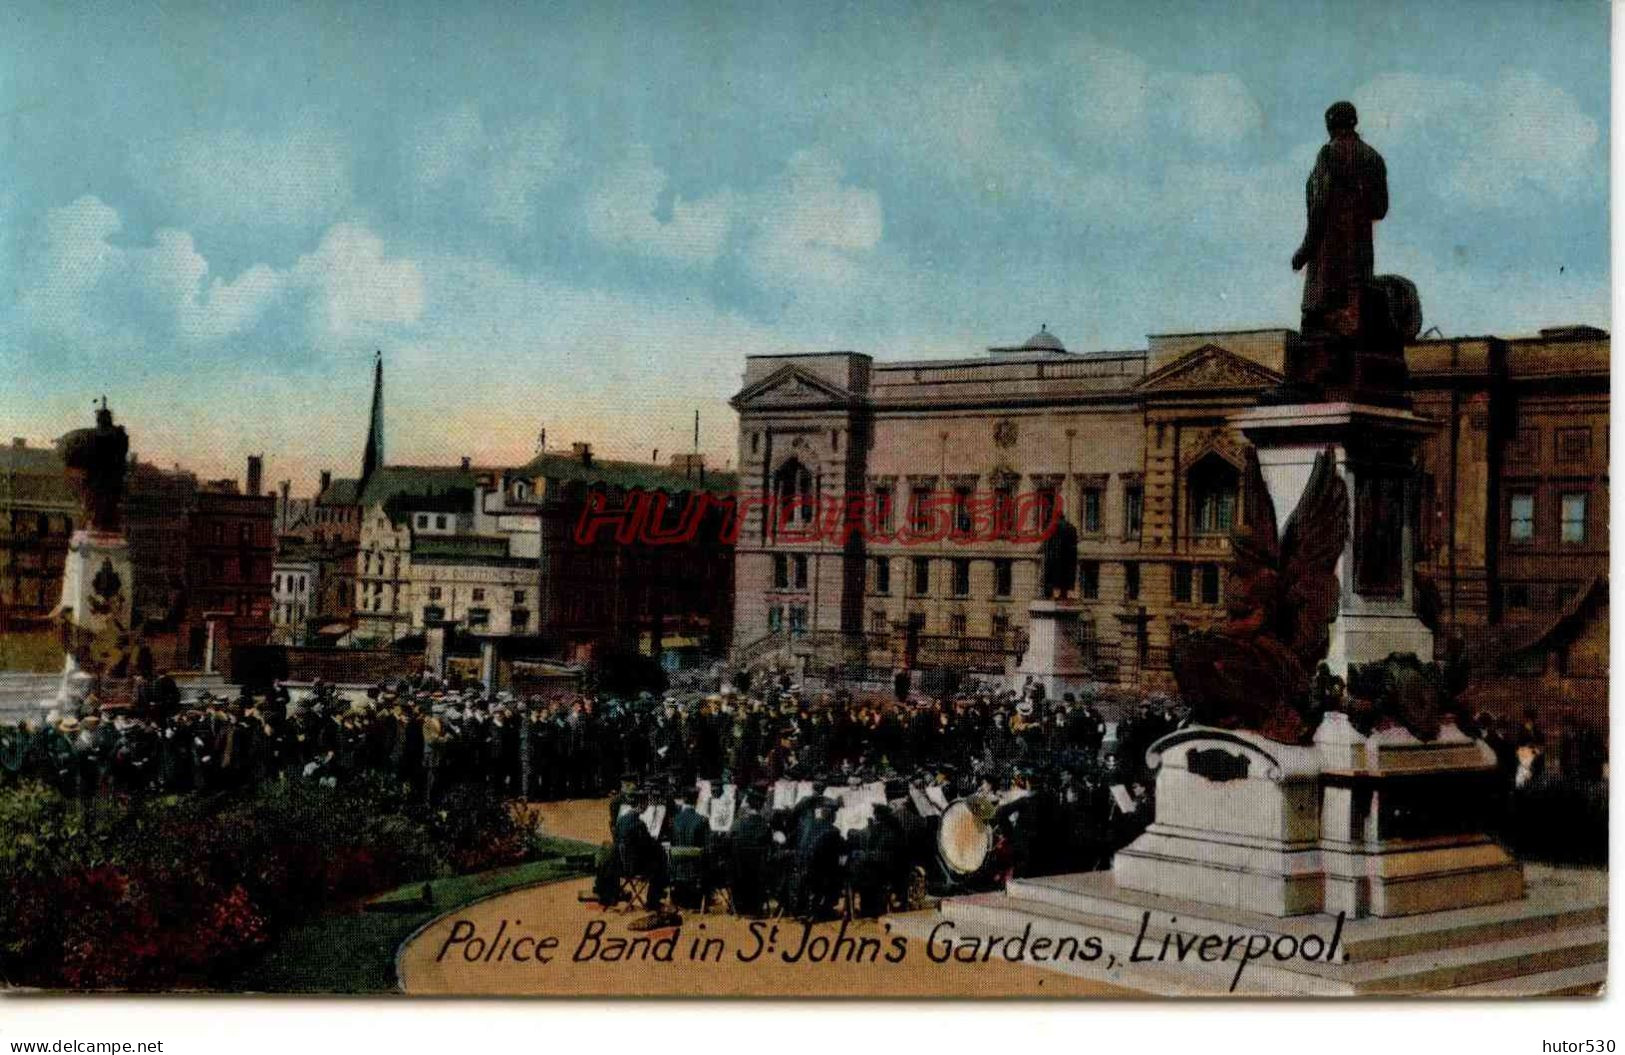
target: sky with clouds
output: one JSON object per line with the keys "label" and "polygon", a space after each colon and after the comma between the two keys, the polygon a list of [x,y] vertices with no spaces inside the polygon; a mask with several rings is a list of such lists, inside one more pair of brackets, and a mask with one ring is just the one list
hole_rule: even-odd
{"label": "sky with clouds", "polygon": [[269,475],[307,491],[322,466],[353,474],[360,457],[373,349],[384,350],[391,462],[521,462],[545,425],[551,446],[584,439],[606,454],[642,457],[689,447],[694,409],[715,464],[734,456],[732,411],[745,354],[845,348],[889,358],[967,354],[1023,339],[1044,321],[1075,350],[1143,347],[1145,333],[1295,325],[1301,280],[1286,263],[1301,236],[1303,182],[1322,139],[1324,106],[1346,96],[1360,107],[1362,134],[1387,157],[1393,208],[1377,234],[1378,267],[1416,280],[1428,324],[1447,334],[1518,334],[1573,321],[1608,327],[1608,6],[1601,0],[1261,0],[1233,3],[882,4],[279,2],[84,6],[20,0],[0,18],[0,364],[6,432],[44,442],[87,419],[92,398],[106,391],[144,459],[236,475],[247,452],[264,451]]}

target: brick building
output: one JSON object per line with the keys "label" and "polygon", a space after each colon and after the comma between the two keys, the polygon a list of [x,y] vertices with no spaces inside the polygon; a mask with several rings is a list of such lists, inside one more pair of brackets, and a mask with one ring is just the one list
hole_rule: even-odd
{"label": "brick building", "polygon": [[[1085,647],[1103,680],[1169,687],[1168,648],[1182,633],[1221,621],[1231,523],[1239,506],[1245,442],[1226,420],[1277,383],[1298,339],[1289,329],[1251,331],[1152,335],[1146,349],[1075,354],[1044,329],[1024,343],[971,358],[883,361],[852,352],[747,357],[738,410],[740,485],[751,493],[822,500],[841,495],[862,496],[893,532],[934,501],[954,519],[947,538],[922,545],[865,533],[807,540],[757,512],[746,521],[737,549],[734,644],[740,660],[786,650],[817,666],[950,666],[996,674],[1021,654],[1028,604],[1038,594],[1039,546],[1001,531],[971,530],[975,502],[1058,501],[1079,534],[1079,582]],[[1418,571],[1439,591],[1446,628],[1467,637],[1483,665],[1505,672],[1511,666],[1599,670],[1595,646],[1560,642],[1606,640],[1608,335],[1588,328],[1562,328],[1533,337],[1420,340],[1407,349],[1416,410],[1442,423],[1421,451],[1418,479],[1427,526]]]}

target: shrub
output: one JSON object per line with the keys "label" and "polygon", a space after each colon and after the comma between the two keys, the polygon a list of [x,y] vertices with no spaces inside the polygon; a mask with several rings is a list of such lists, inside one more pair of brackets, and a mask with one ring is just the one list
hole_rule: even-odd
{"label": "shrub", "polygon": [[285,927],[325,909],[413,880],[516,863],[535,851],[536,827],[484,785],[453,786],[433,812],[423,807],[405,783],[366,777],[335,789],[307,781],[273,782],[234,792],[78,802],[32,782],[0,791],[0,977],[11,984],[74,989],[151,989],[203,986],[222,979]]}

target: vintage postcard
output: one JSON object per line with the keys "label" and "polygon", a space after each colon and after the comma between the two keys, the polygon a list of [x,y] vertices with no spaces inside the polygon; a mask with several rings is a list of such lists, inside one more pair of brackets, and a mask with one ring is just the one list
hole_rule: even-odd
{"label": "vintage postcard", "polygon": [[20,0],[0,39],[0,370],[0,982],[10,992],[732,997],[1521,997],[1600,994],[1607,970],[1610,346],[1608,5],[1599,0],[1037,4],[349,3],[80,5]]}

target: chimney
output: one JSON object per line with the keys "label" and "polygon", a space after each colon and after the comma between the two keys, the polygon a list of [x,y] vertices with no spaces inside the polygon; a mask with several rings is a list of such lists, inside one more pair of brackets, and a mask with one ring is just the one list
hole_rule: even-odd
{"label": "chimney", "polygon": [[331,470],[321,470],[320,477],[319,494],[328,490],[332,482],[332,474]]}
{"label": "chimney", "polygon": [[580,442],[576,442],[572,444],[572,455],[579,459],[583,466],[592,466],[592,448],[590,443]]}
{"label": "chimney", "polygon": [[262,490],[263,460],[263,455],[250,455],[247,459],[246,482],[245,493],[256,496],[260,495]]}
{"label": "chimney", "polygon": [[546,429],[543,428],[539,431],[536,443],[536,454],[542,454],[546,452]]}
{"label": "chimney", "polygon": [[466,455],[461,457],[460,464],[461,469],[468,470],[471,468],[471,457]]}

